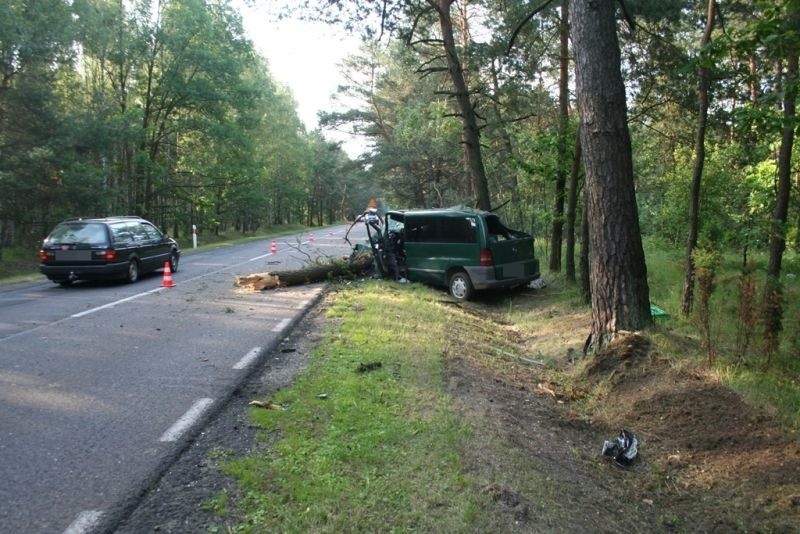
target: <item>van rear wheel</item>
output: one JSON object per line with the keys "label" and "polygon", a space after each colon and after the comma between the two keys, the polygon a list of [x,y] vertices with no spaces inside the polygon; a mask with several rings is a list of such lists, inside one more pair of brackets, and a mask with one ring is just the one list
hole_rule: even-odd
{"label": "van rear wheel", "polygon": [[471,299],[474,293],[474,289],[468,274],[463,271],[456,271],[450,276],[448,289],[450,293],[455,299],[463,301]]}

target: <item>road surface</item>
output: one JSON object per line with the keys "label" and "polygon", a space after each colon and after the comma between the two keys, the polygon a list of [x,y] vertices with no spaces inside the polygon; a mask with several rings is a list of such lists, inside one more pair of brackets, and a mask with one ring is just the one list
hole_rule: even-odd
{"label": "road surface", "polygon": [[342,239],[346,226],[275,239],[276,251],[271,253],[272,239],[183,255],[178,271],[172,275],[175,287],[162,287],[162,273],[144,277],[137,283],[78,283],[66,288],[44,281],[0,288],[0,532],[54,533],[84,533],[106,531],[133,506],[202,426],[261,363],[267,353],[318,298],[324,287],[319,284],[261,292],[248,292],[234,288],[235,275],[295,268],[317,256],[342,257],[351,249]]}

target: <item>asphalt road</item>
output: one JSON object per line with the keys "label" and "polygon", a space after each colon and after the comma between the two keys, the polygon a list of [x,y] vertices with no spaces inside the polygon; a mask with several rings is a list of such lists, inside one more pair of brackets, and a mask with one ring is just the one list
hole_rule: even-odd
{"label": "asphalt road", "polygon": [[[321,294],[324,285],[318,284],[254,293],[234,288],[235,275],[296,268],[317,256],[342,257],[351,249],[343,240],[345,226],[276,239],[277,252],[271,253],[271,240],[226,247],[183,256],[173,279],[176,287],[162,287],[162,273],[144,277],[136,283],[78,283],[66,288],[44,281],[0,288],[0,532],[53,533],[86,533],[104,531],[131,508],[239,386],[261,365],[264,355],[281,340]],[[350,234],[353,242],[364,233],[360,227]]]}

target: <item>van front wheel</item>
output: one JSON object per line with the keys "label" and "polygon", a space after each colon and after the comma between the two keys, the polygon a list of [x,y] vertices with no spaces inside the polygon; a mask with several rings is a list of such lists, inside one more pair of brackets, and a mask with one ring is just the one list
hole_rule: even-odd
{"label": "van front wheel", "polygon": [[474,290],[468,274],[463,271],[456,271],[450,276],[449,283],[449,292],[455,299],[463,301],[471,299],[474,293]]}

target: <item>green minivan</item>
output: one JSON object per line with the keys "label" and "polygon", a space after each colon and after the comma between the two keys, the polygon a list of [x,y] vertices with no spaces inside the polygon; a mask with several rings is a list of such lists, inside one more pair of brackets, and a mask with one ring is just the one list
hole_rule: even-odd
{"label": "green minivan", "polygon": [[535,256],[533,236],[507,228],[496,214],[470,209],[389,210],[385,216],[385,226],[391,265],[396,262],[396,274],[409,280],[447,287],[451,295],[458,300],[469,300],[476,290],[517,287],[526,284],[540,276],[539,261]]}

